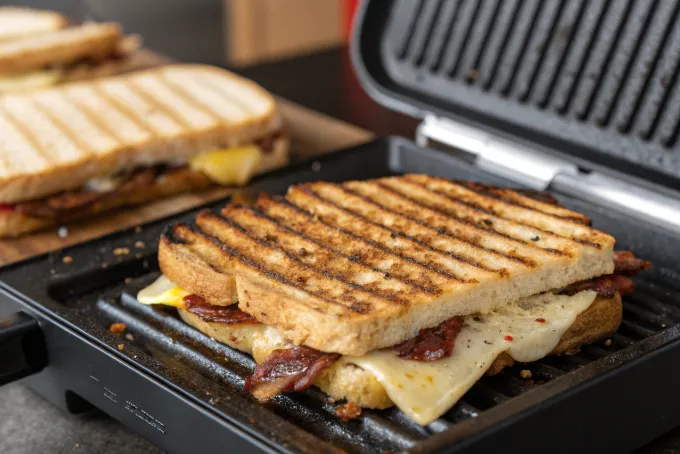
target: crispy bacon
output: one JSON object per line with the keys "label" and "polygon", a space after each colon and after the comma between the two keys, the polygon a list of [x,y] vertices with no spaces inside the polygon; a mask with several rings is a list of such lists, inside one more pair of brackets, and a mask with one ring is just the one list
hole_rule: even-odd
{"label": "crispy bacon", "polygon": [[635,291],[635,285],[633,281],[629,277],[620,275],[613,274],[608,277],[618,292],[621,296]]}
{"label": "crispy bacon", "polygon": [[642,260],[638,258],[630,251],[615,251],[614,254],[615,269],[614,274],[619,275],[632,276],[642,270],[647,270],[653,266],[651,262]]}
{"label": "crispy bacon", "polygon": [[65,192],[34,201],[21,202],[15,205],[15,210],[26,216],[45,219],[64,220],[70,220],[86,214],[97,212],[97,206],[109,198],[132,194],[151,186],[155,180],[163,171],[163,167],[157,167],[137,169],[131,173],[114,177],[116,187],[109,192],[95,192],[82,189]]}
{"label": "crispy bacon", "polygon": [[187,311],[199,316],[203,320],[209,322],[214,322],[228,324],[255,324],[259,323],[256,318],[249,314],[244,312],[236,305],[224,306],[212,305],[207,303],[205,299],[195,294],[184,296],[183,301]]}
{"label": "crispy bacon", "polygon": [[573,295],[583,291],[592,290],[602,297],[610,298],[614,296],[617,290],[617,288],[610,278],[612,276],[604,276],[595,278],[575,283],[570,285],[560,292],[562,294]]}
{"label": "crispy bacon", "polygon": [[614,274],[601,276],[599,277],[575,283],[567,287],[560,293],[565,294],[572,295],[584,290],[595,290],[600,296],[607,297],[612,297],[617,292],[621,295],[632,293],[635,289],[635,285],[629,276],[634,276],[638,271],[650,269],[653,263],[639,259],[630,251],[614,251],[614,257],[615,267]]}
{"label": "crispy bacon", "polygon": [[257,366],[253,375],[246,379],[244,390],[249,392],[259,400],[267,400],[282,392],[289,391],[301,391],[310,387],[318,376],[337,361],[341,355],[326,353],[304,346],[295,346],[290,348],[274,350],[267,360]]}
{"label": "crispy bacon", "polygon": [[[0,211],[14,210],[29,217],[54,220],[60,222],[73,220],[88,215],[96,214],[101,210],[101,206],[122,198],[134,198],[137,193],[147,190],[157,183],[158,179],[176,172],[185,172],[187,178],[203,180],[206,187],[211,183],[203,174],[191,171],[187,166],[171,167],[160,165],[150,167],[142,167],[118,174],[111,177],[112,189],[100,192],[89,190],[85,187],[56,194],[37,200],[21,202],[12,205],[0,204]],[[284,131],[275,131],[270,134],[256,141],[255,144],[265,153],[271,153],[277,140],[286,136]]]}
{"label": "crispy bacon", "polygon": [[413,338],[394,347],[397,351],[400,358],[418,361],[433,361],[450,356],[454,346],[456,338],[463,326],[463,317],[454,317],[433,328],[423,329]]}

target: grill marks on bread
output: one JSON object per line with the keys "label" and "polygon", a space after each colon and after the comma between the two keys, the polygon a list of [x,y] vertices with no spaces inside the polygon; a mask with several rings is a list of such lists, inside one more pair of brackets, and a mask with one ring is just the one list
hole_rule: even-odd
{"label": "grill marks on bread", "polygon": [[[515,203],[510,203],[505,200],[491,197],[441,178],[437,178],[421,175],[406,175],[405,179],[411,191],[416,192],[412,185],[416,185],[421,187],[419,200],[423,202],[429,197],[430,204],[436,201],[443,201],[442,196],[455,204],[465,204],[478,211],[483,210],[491,214],[498,220],[502,220],[504,225],[510,222],[523,227],[528,227],[553,237],[557,236],[568,240],[599,248],[607,235],[583,225],[582,221],[577,223],[570,218],[577,217],[581,220],[588,218],[575,212],[569,217],[555,215],[555,205],[536,202],[532,202],[532,208]],[[522,198],[518,193],[514,200]]]}
{"label": "grill marks on bread", "polygon": [[253,83],[225,71],[198,65],[172,65],[166,67],[92,81],[79,82],[33,92],[5,94],[0,102],[0,202],[7,203],[38,199],[47,195],[80,187],[91,177],[106,176],[151,163],[169,163],[187,159],[201,152],[251,143],[281,128],[272,96]]}
{"label": "grill marks on bread", "polygon": [[[317,349],[355,355],[396,344],[451,317],[490,309],[502,303],[563,286],[575,281],[612,272],[613,238],[584,226],[580,214],[548,207],[549,203],[525,201],[507,193],[497,198],[484,196],[447,180],[415,175],[400,177],[335,184],[321,182],[291,186],[285,198],[262,196],[253,207],[232,203],[219,213],[203,212],[197,218],[191,247],[209,263],[235,275],[240,308],[264,323],[278,327],[288,339]],[[211,255],[222,253],[225,263]],[[527,211],[536,212],[534,217],[527,216]]]}

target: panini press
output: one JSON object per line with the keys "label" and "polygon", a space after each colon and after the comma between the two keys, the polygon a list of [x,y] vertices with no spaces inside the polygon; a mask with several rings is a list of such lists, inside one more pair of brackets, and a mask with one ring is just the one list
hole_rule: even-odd
{"label": "panini press", "polygon": [[[170,222],[191,221],[198,209],[0,269],[0,299],[13,314],[0,323],[0,380],[5,383],[19,378],[67,412],[83,412],[95,406],[171,453],[256,452],[282,453],[337,452],[471,453],[476,452],[630,452],[680,424],[680,151],[678,143],[680,132],[680,0],[601,0],[384,0],[363,2],[358,16],[351,50],[355,69],[369,94],[386,106],[422,119],[416,139],[386,138],[329,155],[314,163],[303,163],[256,179],[247,191],[283,193],[290,184],[314,180],[344,181],[413,172],[551,192],[564,206],[588,215],[596,227],[616,236],[618,249],[627,249],[656,265],[636,278],[637,292],[624,296],[624,322],[609,342],[592,344],[573,356],[552,357],[481,379],[447,414],[424,428],[412,423],[399,410],[365,411],[358,420],[344,421],[335,416],[336,405],[317,389],[281,395],[262,406],[240,388],[255,365],[249,357],[220,344],[181,322],[172,309],[139,305],[134,295],[159,275],[155,249],[162,229]],[[127,335],[111,334],[111,323],[125,323]],[[520,379],[520,369],[530,369],[533,381]]]}

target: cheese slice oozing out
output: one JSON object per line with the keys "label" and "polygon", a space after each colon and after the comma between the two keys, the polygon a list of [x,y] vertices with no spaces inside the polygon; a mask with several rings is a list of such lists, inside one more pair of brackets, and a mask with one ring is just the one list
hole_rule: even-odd
{"label": "cheese slice oozing out", "polygon": [[[377,350],[360,357],[343,356],[339,361],[353,364],[372,373],[385,389],[393,403],[411,419],[420,425],[427,425],[448,411],[484,374],[499,355],[505,351],[517,362],[532,362],[547,356],[557,345],[562,337],[574,322],[578,315],[590,307],[596,298],[595,291],[584,291],[572,296],[547,293],[523,299],[513,304],[509,304],[488,314],[464,317],[464,325],[456,339],[451,356],[436,361],[424,362],[401,359],[393,349]],[[275,328],[259,325],[236,325],[230,327],[231,341],[226,344],[253,355],[257,363],[264,361],[273,349],[288,345]],[[138,300],[145,304],[165,304],[183,308],[183,304],[177,305],[178,296],[188,293],[162,276],[159,280],[139,293]]]}
{"label": "cheese slice oozing out", "polygon": [[[286,346],[287,344],[276,329],[260,324],[229,324],[229,331],[230,337],[225,343],[230,346],[253,356],[257,363],[265,360],[272,350]],[[182,310],[187,309],[183,300],[189,293],[162,275],[158,279],[138,293],[137,299],[140,303],[150,305],[161,305],[172,306]]]}
{"label": "cheese slice oozing out", "polygon": [[427,425],[448,411],[486,372],[499,354],[506,352],[516,361],[529,362],[541,359],[552,351],[580,313],[586,310],[595,301],[596,293],[592,291],[584,291],[572,296],[547,293],[524,299],[485,315],[465,317],[463,328],[456,339],[453,351],[449,357],[430,362],[418,362],[399,358],[393,350],[373,351],[362,357],[343,357],[340,361],[346,361],[373,373],[394,403],[411,419],[421,425]]}
{"label": "cheese slice oozing out", "polygon": [[232,185],[241,186],[247,184],[254,174],[262,158],[262,151],[256,146],[251,145],[247,146],[237,147],[226,149],[221,149],[202,153],[195,156],[189,161],[189,165],[192,170],[204,173],[209,178],[215,182],[222,185]]}
{"label": "cheese slice oozing out", "polygon": [[185,305],[183,301],[184,297],[190,294],[186,291],[162,275],[157,280],[147,287],[141,290],[137,295],[137,299],[140,303],[148,305],[166,305],[184,309]]}

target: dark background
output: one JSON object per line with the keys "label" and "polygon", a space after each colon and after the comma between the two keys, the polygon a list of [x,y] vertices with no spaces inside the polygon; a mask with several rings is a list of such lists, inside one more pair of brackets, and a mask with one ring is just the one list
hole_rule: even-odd
{"label": "dark background", "polygon": [[222,0],[9,0],[0,0],[0,5],[16,5],[56,10],[76,20],[94,19],[100,21],[116,21],[123,25],[125,32],[143,34],[146,46],[155,49],[181,61],[213,64],[220,65],[225,61],[225,36],[223,30],[224,9]]}

